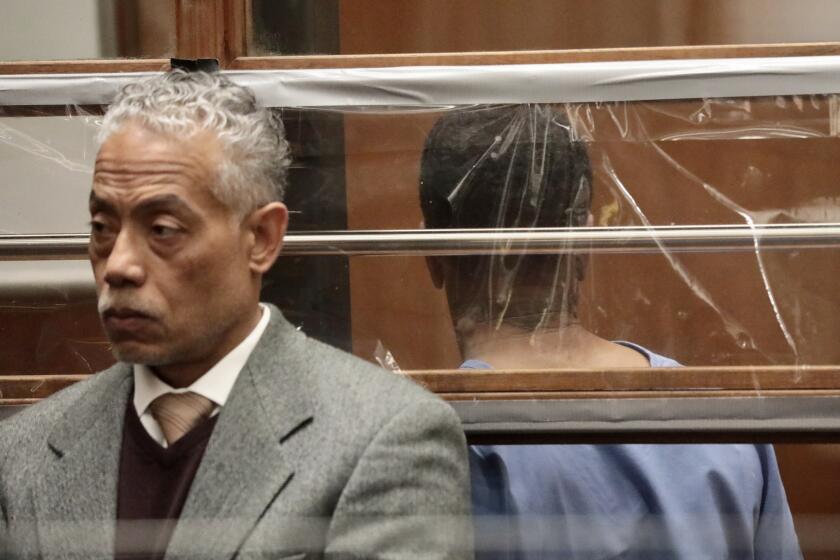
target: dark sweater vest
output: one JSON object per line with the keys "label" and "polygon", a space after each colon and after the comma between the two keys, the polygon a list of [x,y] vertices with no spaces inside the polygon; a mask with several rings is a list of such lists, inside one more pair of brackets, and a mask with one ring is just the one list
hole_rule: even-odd
{"label": "dark sweater vest", "polygon": [[129,399],[125,417],[119,472],[117,504],[117,528],[115,544],[115,557],[119,559],[144,560],[162,560],[179,518],[218,416],[204,422],[167,448],[163,448],[148,434],[140,421],[132,402]]}

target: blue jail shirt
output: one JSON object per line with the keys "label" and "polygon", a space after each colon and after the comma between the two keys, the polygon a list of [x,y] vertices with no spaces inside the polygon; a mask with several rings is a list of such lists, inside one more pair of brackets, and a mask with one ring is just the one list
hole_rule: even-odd
{"label": "blue jail shirt", "polygon": [[[472,497],[476,532],[476,558],[482,560],[506,558],[543,559],[798,559],[802,558],[772,445],[743,444],[621,444],[575,445],[478,445],[470,447]],[[679,367],[679,363],[632,343],[619,342],[646,355],[652,367]],[[490,365],[478,360],[468,360],[460,367],[471,369],[491,369]]]}

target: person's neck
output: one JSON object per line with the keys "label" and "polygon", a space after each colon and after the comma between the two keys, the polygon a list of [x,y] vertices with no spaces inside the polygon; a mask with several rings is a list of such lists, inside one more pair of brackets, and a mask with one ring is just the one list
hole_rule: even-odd
{"label": "person's neck", "polygon": [[156,366],[151,368],[158,377],[173,388],[184,388],[191,385],[211,369],[245,339],[254,329],[260,321],[263,311],[261,306],[257,305],[252,312],[243,315],[243,319],[235,324],[224,336],[222,343],[215,345],[207,355],[197,360],[193,360],[189,362]]}
{"label": "person's neck", "polygon": [[499,369],[523,369],[559,367],[574,361],[574,355],[580,351],[582,345],[588,344],[588,332],[578,325],[569,325],[548,330],[544,329],[530,331],[513,326],[503,324],[496,328],[485,325],[477,327],[464,341],[463,350],[465,359],[478,359],[486,362]]}
{"label": "person's neck", "polygon": [[505,324],[495,327],[485,325],[479,326],[463,340],[462,349],[465,359],[476,359],[486,362],[496,369],[549,369],[623,367],[649,367],[647,360],[637,352],[604,339],[587,330],[577,322],[565,325],[528,330]]}

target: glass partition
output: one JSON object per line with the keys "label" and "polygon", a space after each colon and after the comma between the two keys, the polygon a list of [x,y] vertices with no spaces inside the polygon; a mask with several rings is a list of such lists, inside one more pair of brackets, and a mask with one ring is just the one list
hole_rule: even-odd
{"label": "glass partition", "polygon": [[[264,296],[305,332],[426,385],[452,402],[473,442],[473,478],[486,483],[484,502],[474,484],[479,557],[490,557],[500,552],[560,555],[572,547],[594,553],[621,550],[620,535],[639,535],[638,557],[673,557],[675,541],[661,533],[676,523],[694,539],[708,537],[708,552],[722,558],[721,533],[736,548],[761,542],[783,557],[796,558],[797,538],[808,559],[830,557],[840,548],[830,528],[836,524],[837,452],[838,295],[834,285],[840,245],[840,203],[837,198],[838,106],[835,94],[789,95],[642,101],[489,104],[365,105],[337,107],[278,107],[295,155],[287,196],[292,222],[283,255],[265,280]],[[95,157],[98,116],[71,105],[39,116],[1,118],[0,193],[0,375],[6,385],[0,401],[29,404],[113,362],[98,322],[91,275],[85,260],[85,198]],[[533,491],[542,474],[527,471],[554,453],[567,472]],[[514,475],[501,492],[498,460]],[[656,510],[659,498],[677,499]],[[763,532],[750,544],[739,538]]]}
{"label": "glass partition", "polygon": [[[489,276],[473,288],[488,291],[492,268],[503,262],[507,274],[517,274],[516,262],[531,262],[527,252],[573,253],[576,270],[574,305],[574,321],[604,339],[636,342],[689,366],[828,365],[837,363],[835,310],[840,303],[833,284],[840,205],[836,194],[837,104],[833,95],[815,95],[641,102],[573,103],[550,105],[431,107],[420,111],[408,108],[281,109],[296,156],[287,201],[292,213],[287,251],[267,289],[278,302],[293,299],[302,306],[294,314],[303,325],[313,322],[303,312],[331,314],[338,303],[330,294],[341,294],[341,320],[320,326],[319,335],[374,362],[383,351],[400,370],[456,368],[460,360],[445,290],[436,288],[429,263],[472,263]],[[509,116],[512,122],[497,133],[505,150],[524,150],[525,119],[553,118],[587,165],[588,205],[572,227],[564,216],[542,217],[537,221],[472,218],[443,228],[483,230],[490,235],[479,245],[469,245],[456,230],[451,239],[428,244],[434,232],[422,210],[420,184],[424,167],[430,173],[428,134],[437,121],[484,113]],[[83,234],[86,228],[86,195],[96,151],[97,116],[2,117],[3,190],[0,194],[0,229],[6,234]],[[24,298],[26,272],[61,283],[35,252],[2,264],[18,270],[19,294],[7,279],[8,297]],[[433,172],[455,186],[478,171],[462,162],[446,159]],[[564,299],[560,269],[539,279],[545,291],[528,296],[541,301]],[[303,296],[276,283],[291,274],[304,286],[306,277],[332,280]],[[5,373],[51,373],[34,365],[46,355],[31,345],[32,359],[6,366]],[[465,136],[457,147],[483,162],[482,147]],[[44,296],[63,306],[81,304],[42,284]],[[486,211],[510,213],[513,202],[504,200]],[[487,190],[487,197],[519,196],[515,190]],[[88,274],[84,262],[75,261],[73,279]],[[526,230],[518,241],[507,238],[507,228]],[[340,232],[361,234],[361,241],[350,245]],[[6,337],[3,343],[21,353],[26,346]],[[84,256],[84,237],[76,239],[77,259]],[[296,234],[315,235],[310,242],[297,245]],[[31,292],[23,300],[29,308],[38,299]],[[77,361],[78,372],[96,370]],[[7,300],[2,308],[9,311],[18,299]],[[303,269],[286,261],[313,263]],[[536,303],[530,314],[546,311]],[[547,194],[556,188],[545,178]],[[588,239],[563,238],[588,233]],[[483,293],[489,299],[511,296]],[[407,235],[404,242],[387,237]]]}
{"label": "glass partition", "polygon": [[0,207],[0,234],[40,234],[83,233],[87,231],[87,199],[98,144],[95,139],[98,123],[98,116],[40,116],[36,117],[0,117],[0,158],[2,162],[4,187]]}

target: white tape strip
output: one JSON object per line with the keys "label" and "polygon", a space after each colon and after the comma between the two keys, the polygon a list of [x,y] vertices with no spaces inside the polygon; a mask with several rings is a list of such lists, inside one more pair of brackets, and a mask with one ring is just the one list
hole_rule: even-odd
{"label": "white tape strip", "polygon": [[[333,69],[229,71],[224,73],[235,81],[254,89],[262,103],[271,106],[300,107],[337,107],[454,105],[496,103],[617,101],[840,93],[840,56],[601,62],[588,63]],[[117,74],[16,75],[0,76],[0,105],[108,104],[118,87],[149,73],[121,73]]]}

